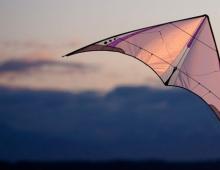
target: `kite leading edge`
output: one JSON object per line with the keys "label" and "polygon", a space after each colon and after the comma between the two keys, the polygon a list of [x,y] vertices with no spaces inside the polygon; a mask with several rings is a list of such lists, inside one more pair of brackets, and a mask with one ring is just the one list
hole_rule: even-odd
{"label": "kite leading edge", "polygon": [[91,51],[109,51],[122,53],[135,58],[151,68],[159,77],[166,86],[174,86],[183,88],[190,91],[198,96],[206,102],[215,113],[220,120],[220,60],[218,50],[208,15],[202,15],[194,17],[143,28],[125,33],[119,34],[94,43],[65,55],[64,57],[73,55],[79,53]]}

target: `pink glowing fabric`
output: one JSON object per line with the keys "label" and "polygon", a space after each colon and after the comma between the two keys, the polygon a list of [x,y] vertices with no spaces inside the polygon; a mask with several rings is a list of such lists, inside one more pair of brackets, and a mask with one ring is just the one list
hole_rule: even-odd
{"label": "pink glowing fabric", "polygon": [[158,75],[165,85],[170,86],[177,86],[191,91],[205,101],[220,119],[220,61],[215,41],[209,19],[208,15],[204,15],[157,25],[117,35],[111,37],[97,42],[72,52],[64,56],[69,56],[74,54],[91,51],[109,51],[122,53],[136,58],[148,66]]}

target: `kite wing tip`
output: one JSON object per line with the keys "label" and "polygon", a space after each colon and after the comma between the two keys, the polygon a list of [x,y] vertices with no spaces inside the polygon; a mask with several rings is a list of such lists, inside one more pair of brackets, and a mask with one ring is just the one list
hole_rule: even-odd
{"label": "kite wing tip", "polygon": [[209,19],[209,15],[207,14],[205,14],[203,15]]}
{"label": "kite wing tip", "polygon": [[62,56],[61,55],[62,58],[67,57],[71,55],[76,54],[75,50],[74,52],[69,53]]}

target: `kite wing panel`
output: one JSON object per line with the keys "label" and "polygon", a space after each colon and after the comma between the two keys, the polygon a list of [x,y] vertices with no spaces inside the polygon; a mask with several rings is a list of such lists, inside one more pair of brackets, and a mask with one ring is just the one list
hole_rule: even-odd
{"label": "kite wing panel", "polygon": [[210,105],[210,106],[220,119],[220,88],[220,69],[218,52],[215,43],[210,24],[208,18],[205,18],[203,23],[192,40],[190,45],[188,45],[186,54],[183,56],[183,60],[178,66],[179,70],[176,71],[176,72],[170,80],[169,85],[179,86],[187,89],[193,92],[199,96]]}

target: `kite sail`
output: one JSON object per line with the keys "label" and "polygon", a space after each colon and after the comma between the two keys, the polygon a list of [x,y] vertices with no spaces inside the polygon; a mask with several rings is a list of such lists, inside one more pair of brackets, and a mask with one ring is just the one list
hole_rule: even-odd
{"label": "kite sail", "polygon": [[202,15],[194,17],[143,28],[125,33],[119,34],[94,43],[82,48],[65,55],[64,57],[79,53],[91,51],[109,51],[122,53],[134,57],[148,66],[155,72],[166,86],[174,86],[183,88],[190,91],[198,96],[206,102],[220,119],[220,60],[214,36],[208,15]]}

